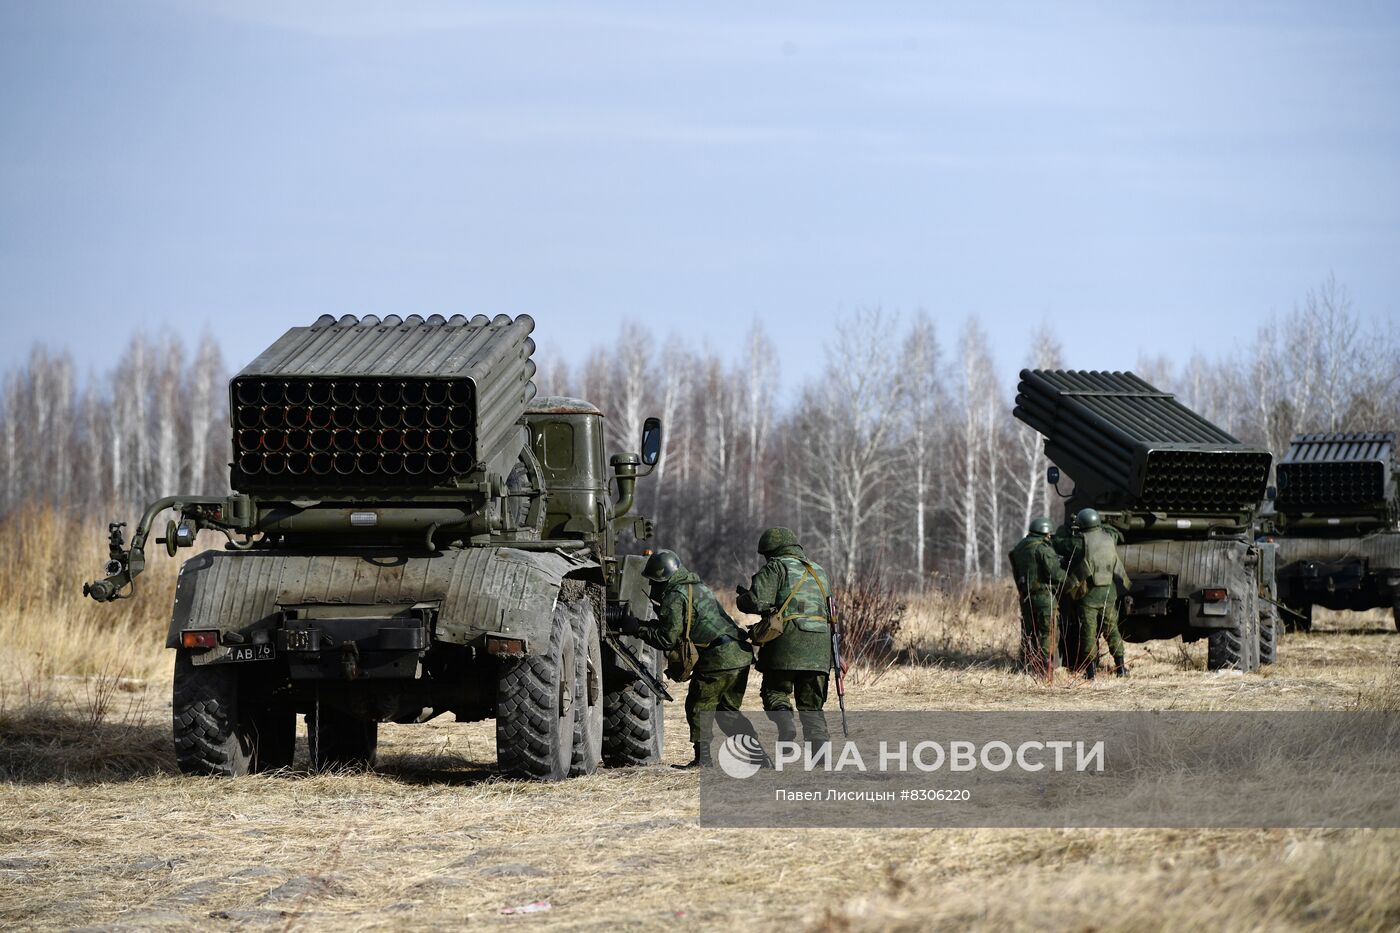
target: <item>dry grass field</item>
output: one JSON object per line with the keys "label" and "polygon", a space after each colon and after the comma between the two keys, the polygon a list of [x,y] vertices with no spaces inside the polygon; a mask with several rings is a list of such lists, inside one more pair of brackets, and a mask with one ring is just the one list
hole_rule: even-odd
{"label": "dry grass field", "polygon": [[[703,829],[697,823],[696,775],[664,767],[608,771],[553,786],[497,780],[491,724],[384,726],[377,773],[330,775],[291,773],[224,781],[186,779],[175,774],[168,743],[170,657],[161,647],[175,562],[157,557],[137,599],[105,609],[77,598],[76,585],[101,564],[95,541],[39,516],[24,535],[0,528],[0,554],[11,580],[0,599],[0,925],[8,928],[451,929],[460,927],[862,929],[1392,930],[1400,927],[1400,831],[957,830],[765,831]],[[1010,669],[1013,622],[1008,598],[992,590],[974,598],[930,595],[911,604],[903,639],[921,661],[851,685],[852,709],[1340,709],[1400,706],[1400,641],[1388,617],[1326,616],[1312,634],[1287,637],[1277,666],[1260,675],[1206,674],[1202,647],[1166,642],[1129,646],[1132,679],[1039,683]],[[670,708],[666,762],[688,758],[679,707]]]}

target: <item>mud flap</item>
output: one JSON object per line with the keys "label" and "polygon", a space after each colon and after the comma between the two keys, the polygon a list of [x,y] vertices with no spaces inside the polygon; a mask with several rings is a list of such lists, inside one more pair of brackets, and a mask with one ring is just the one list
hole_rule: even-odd
{"label": "mud flap", "polygon": [[[241,633],[251,642],[265,640],[278,625],[283,607],[316,605],[385,607],[387,617],[414,607],[435,606],[439,611],[435,640],[466,645],[487,634],[507,633],[528,643],[530,652],[546,649],[550,640],[551,618],[561,583],[566,576],[598,576],[597,563],[552,552],[538,552],[502,547],[483,547],[446,551],[432,556],[370,555],[309,555],[270,551],[201,553],[182,567],[166,645],[177,648],[181,630],[191,627]],[[268,631],[261,639],[251,637],[258,630]]]}

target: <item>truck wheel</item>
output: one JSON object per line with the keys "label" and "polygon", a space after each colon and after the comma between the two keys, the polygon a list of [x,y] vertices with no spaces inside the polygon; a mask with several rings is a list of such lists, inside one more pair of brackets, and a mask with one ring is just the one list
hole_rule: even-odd
{"label": "truck wheel", "polygon": [[306,718],[309,751],[313,770],[366,770],[373,767],[377,758],[378,722],[359,718],[334,710],[322,710],[318,719],[316,712],[307,713]]}
{"label": "truck wheel", "polygon": [[570,776],[580,776],[595,773],[601,760],[604,724],[601,640],[595,606],[592,600],[584,599],[575,613],[574,642],[579,649],[575,669],[575,713]]}
{"label": "truck wheel", "polygon": [[[635,678],[604,695],[603,763],[610,767],[642,766],[655,764],[661,760],[662,746],[664,735],[664,707],[660,698],[652,695],[647,687]],[[655,649],[648,648],[639,656],[644,663],[651,663],[655,671]]]}
{"label": "truck wheel", "polygon": [[572,619],[568,614],[567,604],[561,602],[554,615],[548,654],[504,660],[498,680],[496,726],[498,766],[509,777],[558,782],[568,775],[572,759],[574,724],[575,657]]}
{"label": "truck wheel", "polygon": [[1244,672],[1256,670],[1259,664],[1259,634],[1257,618],[1251,619],[1255,614],[1252,608],[1242,616],[1236,616],[1232,628],[1211,630],[1208,636],[1208,653],[1207,670],[1238,670]]}
{"label": "truck wheel", "polygon": [[1260,610],[1268,606],[1256,598],[1249,612],[1248,619],[1251,630],[1248,646],[1250,650],[1250,671],[1257,671],[1262,667],[1263,661],[1262,657],[1264,637],[1263,629],[1266,620]]}
{"label": "truck wheel", "polygon": [[173,680],[172,709],[174,747],[177,764],[181,772],[188,775],[234,777],[248,774],[253,768],[256,748],[255,731],[247,717],[240,716],[238,697],[238,669],[231,665],[194,666],[188,650],[177,649]]}
{"label": "truck wheel", "polygon": [[1242,635],[1238,627],[1233,628],[1213,630],[1208,634],[1208,647],[1207,670],[1244,670],[1244,648]]}
{"label": "truck wheel", "polygon": [[1276,663],[1278,638],[1280,623],[1276,612],[1271,611],[1259,621],[1259,660],[1261,665],[1271,665]]}

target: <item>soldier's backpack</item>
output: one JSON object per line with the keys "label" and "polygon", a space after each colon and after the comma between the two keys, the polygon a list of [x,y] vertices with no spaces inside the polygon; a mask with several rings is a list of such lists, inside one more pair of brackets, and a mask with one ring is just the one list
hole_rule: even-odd
{"label": "soldier's backpack", "polygon": [[688,584],[687,589],[685,621],[681,637],[676,647],[666,654],[667,665],[665,669],[666,676],[674,682],[683,682],[689,680],[699,659],[699,650],[692,639],[691,635],[693,615],[693,585]]}
{"label": "soldier's backpack", "polygon": [[760,620],[749,628],[749,639],[752,644],[763,645],[776,639],[783,634],[790,619],[785,613],[793,598],[809,576],[816,582],[824,598],[828,595],[819,577],[814,573],[810,564],[804,561],[804,573],[790,590],[782,605],[761,615]]}

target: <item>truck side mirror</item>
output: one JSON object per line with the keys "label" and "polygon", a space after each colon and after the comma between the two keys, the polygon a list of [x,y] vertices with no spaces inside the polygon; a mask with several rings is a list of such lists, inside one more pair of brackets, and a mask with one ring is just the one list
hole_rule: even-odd
{"label": "truck side mirror", "polygon": [[1061,475],[1058,466],[1051,466],[1047,468],[1046,478],[1047,484],[1054,486],[1058,484]]}
{"label": "truck side mirror", "polygon": [[1265,498],[1268,501],[1273,501],[1277,499],[1278,493],[1278,487],[1271,485],[1266,487]]}
{"label": "truck side mirror", "polygon": [[661,456],[663,431],[660,419],[653,417],[648,417],[644,423],[641,441],[641,459],[643,464],[647,466],[654,466]]}

